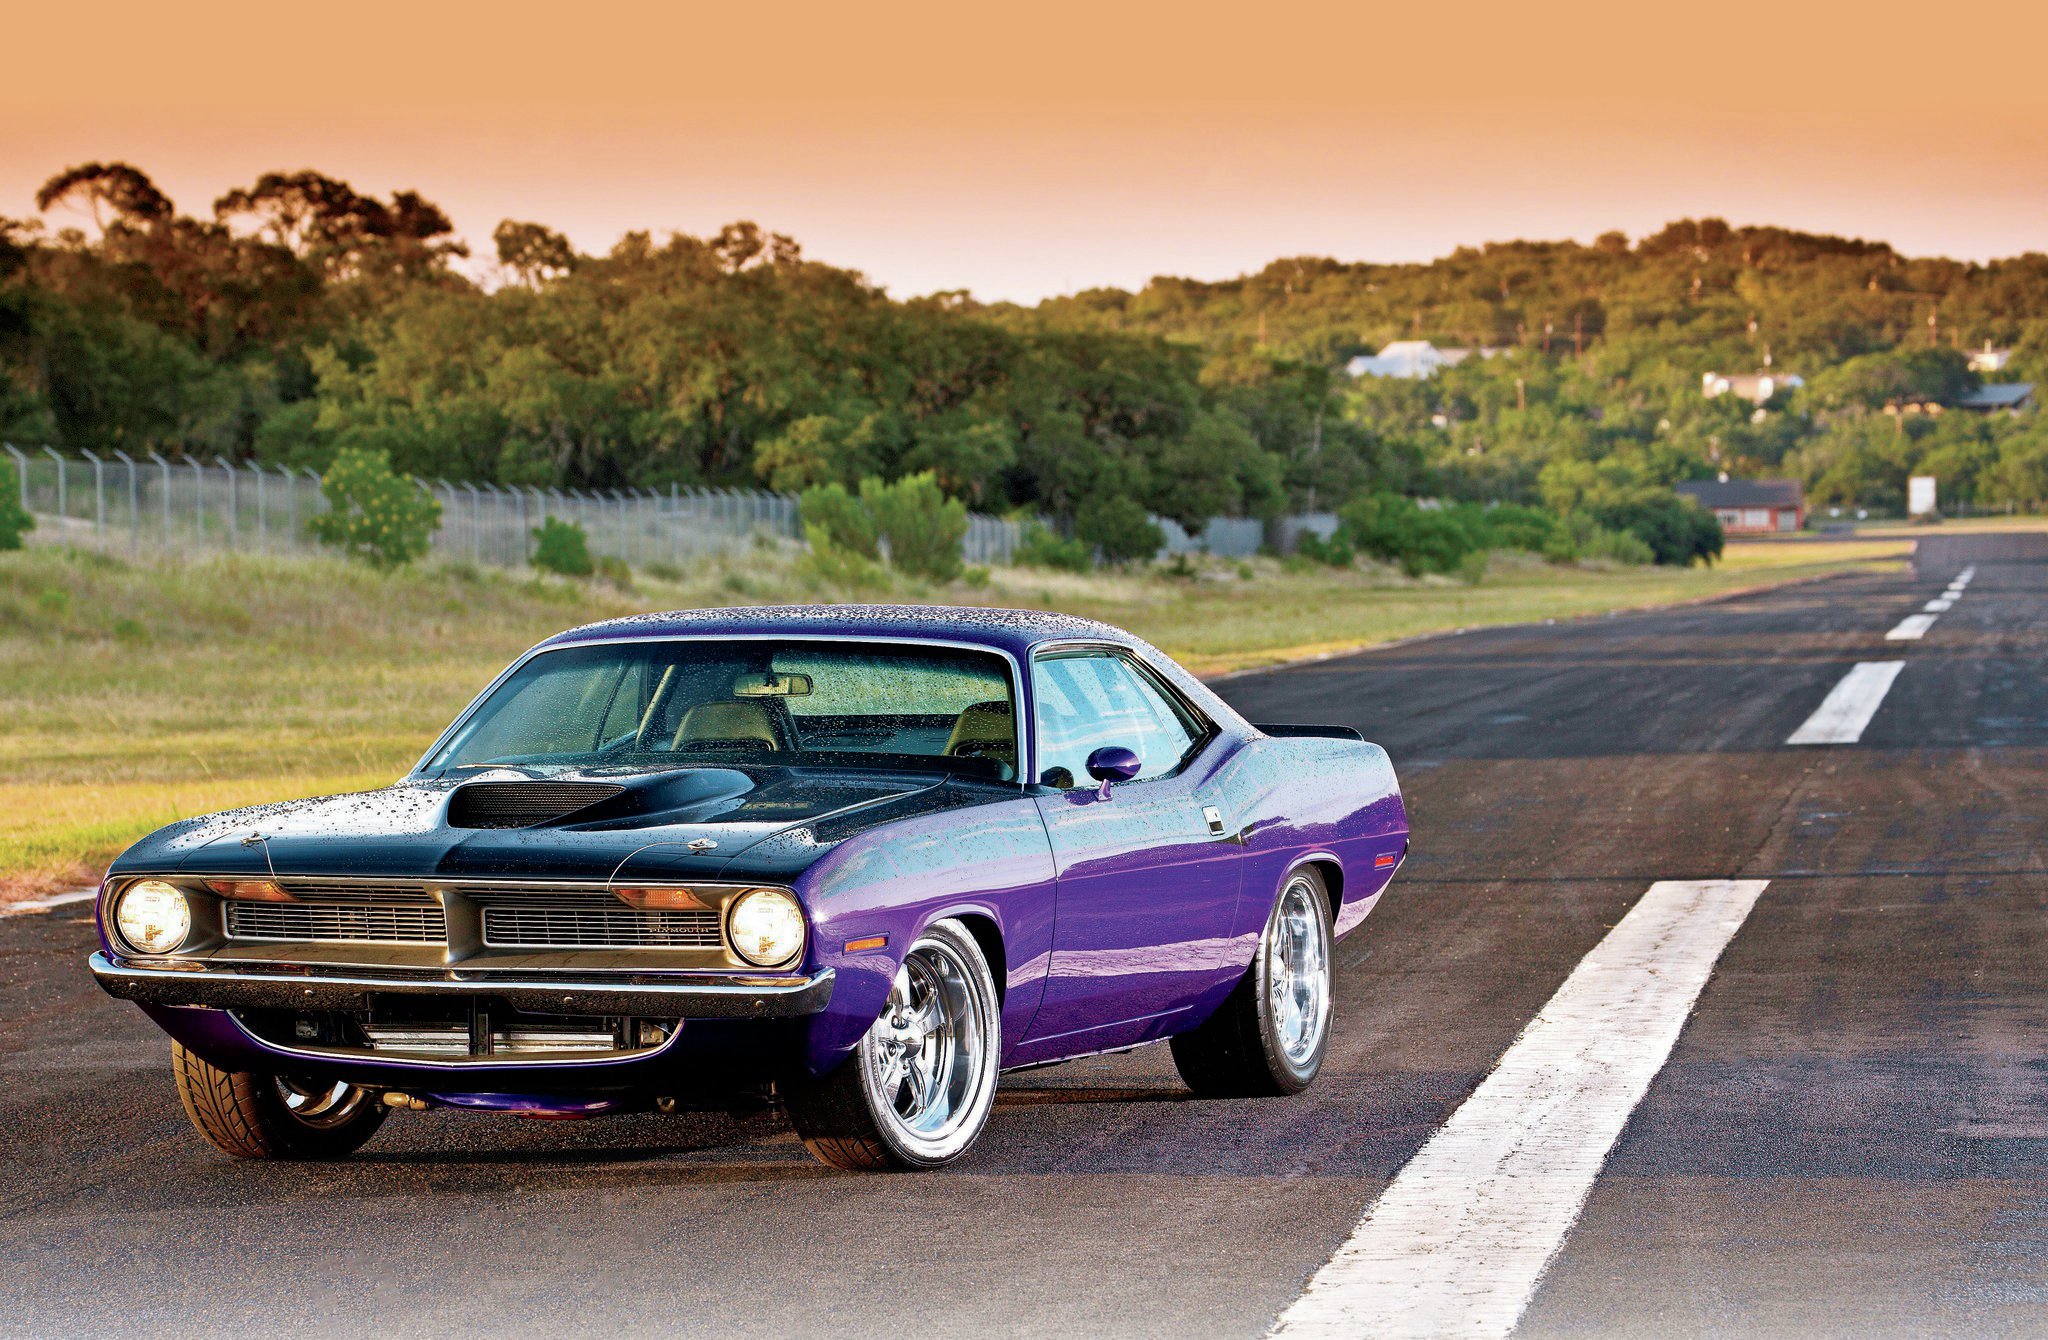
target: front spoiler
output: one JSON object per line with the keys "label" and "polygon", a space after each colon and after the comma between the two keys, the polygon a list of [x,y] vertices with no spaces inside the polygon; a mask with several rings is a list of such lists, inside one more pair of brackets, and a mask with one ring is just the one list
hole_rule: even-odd
{"label": "front spoiler", "polygon": [[92,954],[88,963],[100,986],[110,995],[147,1005],[350,1012],[368,1009],[369,997],[394,995],[456,999],[490,997],[524,1011],[570,1015],[700,1019],[779,1019],[811,1015],[825,1010],[832,993],[835,972],[827,967],[807,977],[728,975],[668,979],[522,976],[459,972],[370,974],[343,972],[280,971],[270,967],[178,961],[134,961],[99,952]]}

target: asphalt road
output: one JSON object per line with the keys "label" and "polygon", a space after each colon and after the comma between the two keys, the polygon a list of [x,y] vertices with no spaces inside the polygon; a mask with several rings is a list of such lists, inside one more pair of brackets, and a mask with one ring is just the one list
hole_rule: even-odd
{"label": "asphalt road", "polygon": [[[1297,1099],[1192,1101],[1160,1048],[1013,1077],[983,1141],[964,1164],[940,1175],[856,1177],[815,1167],[777,1118],[647,1117],[572,1124],[400,1113],[354,1162],[327,1166],[237,1165],[200,1144],[177,1108],[163,1038],[132,1009],[101,997],[82,971],[90,930],[78,907],[0,922],[0,1334],[481,1333],[1261,1335],[1385,1188],[1652,880],[1768,878],[1525,1312],[1518,1334],[2048,1334],[2048,878],[2048,536],[1924,540],[1910,575],[1844,578],[1687,609],[1465,635],[1228,682],[1227,695],[1254,719],[1345,721],[1390,748],[1410,798],[1418,850],[1375,915],[1341,950],[1337,1028],[1322,1080]],[[1820,748],[1783,744],[1856,661],[1907,662],[1859,743]],[[1919,642],[1883,635],[1973,564],[1975,583]]]}

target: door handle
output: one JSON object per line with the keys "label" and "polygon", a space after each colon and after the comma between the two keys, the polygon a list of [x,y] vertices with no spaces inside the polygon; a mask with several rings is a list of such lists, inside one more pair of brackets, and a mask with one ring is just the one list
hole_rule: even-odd
{"label": "door handle", "polygon": [[1226,832],[1226,826],[1220,811],[1216,806],[1205,806],[1202,812],[1210,834],[1219,837],[1224,836]]}

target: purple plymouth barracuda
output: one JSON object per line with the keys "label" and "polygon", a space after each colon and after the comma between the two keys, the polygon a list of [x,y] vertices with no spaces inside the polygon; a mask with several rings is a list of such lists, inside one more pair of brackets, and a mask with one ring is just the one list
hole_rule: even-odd
{"label": "purple plymouth barracuda", "polygon": [[95,975],[110,994],[135,1001],[173,1038],[173,1069],[186,1112],[206,1139],[237,1157],[341,1157],[365,1142],[391,1111],[446,1107],[558,1117],[780,1101],[813,1154],[838,1168],[935,1167],[961,1156],[986,1125],[1000,1073],[1168,1039],[1180,1075],[1200,1095],[1287,1095],[1316,1078],[1331,1027],[1333,943],[1364,920],[1409,848],[1406,812],[1386,753],[1343,727],[1249,725],[1201,683],[1140,639],[1094,621],[1027,611],[842,605],[644,615],[570,630],[526,652],[461,715],[405,778],[385,790],[227,812],[166,827],[124,853],[101,888]]}

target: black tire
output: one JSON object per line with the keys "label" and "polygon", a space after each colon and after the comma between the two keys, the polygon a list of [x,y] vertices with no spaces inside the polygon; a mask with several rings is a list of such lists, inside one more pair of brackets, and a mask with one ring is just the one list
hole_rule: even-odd
{"label": "black tire", "polygon": [[[976,939],[956,920],[935,922],[907,951],[889,1002],[850,1058],[824,1077],[801,1077],[782,1086],[789,1114],[808,1151],[823,1164],[848,1171],[937,1168],[960,1158],[980,1135],[993,1104],[1001,1052],[1000,1004],[992,973]],[[931,1094],[941,1085],[948,1100],[946,1108],[920,1107],[910,1070],[922,1077],[927,1056],[934,1076],[922,1090]],[[904,1032],[905,1020],[923,1019],[936,999],[940,1022],[918,1034]],[[914,1035],[921,1039],[915,1048],[904,1048],[899,1040]]]}
{"label": "black tire", "polygon": [[[1275,898],[1250,969],[1216,1013],[1195,1030],[1172,1037],[1169,1044],[1178,1071],[1191,1090],[1205,1097],[1280,1096],[1302,1092],[1319,1074],[1330,1032],[1330,1004],[1334,980],[1333,943],[1330,902],[1322,876],[1311,867],[1291,871]],[[1311,930],[1298,918],[1311,917],[1321,975],[1320,1019],[1311,1041],[1296,1035],[1292,1048],[1283,1033],[1283,1022],[1274,1004],[1275,945],[1277,936]]]}
{"label": "black tire", "polygon": [[[342,1159],[362,1146],[380,1127],[388,1112],[376,1092],[350,1087],[319,1097],[321,1086],[265,1074],[221,1070],[174,1041],[172,1066],[181,1103],[193,1126],[218,1149],[239,1159]],[[311,1103],[330,1103],[309,1117],[296,1109],[308,1106],[307,1092],[315,1095]]]}

